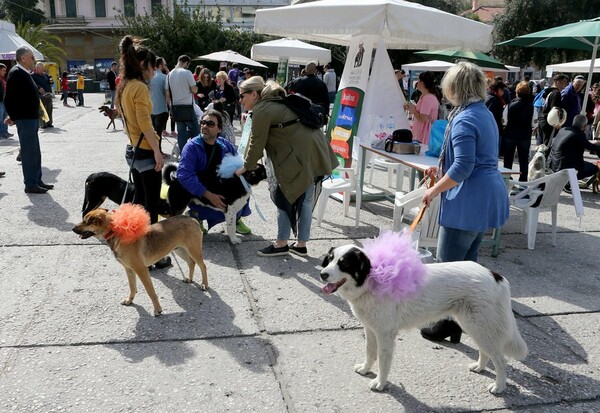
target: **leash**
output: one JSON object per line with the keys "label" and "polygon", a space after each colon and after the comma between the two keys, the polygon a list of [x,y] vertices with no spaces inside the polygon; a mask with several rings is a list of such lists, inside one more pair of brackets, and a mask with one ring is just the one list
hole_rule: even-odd
{"label": "leash", "polygon": [[[413,232],[417,226],[421,221],[427,208],[427,204],[423,204],[417,215],[414,219],[409,228],[410,231]],[[431,175],[432,176],[426,176],[419,182],[419,186],[424,185],[428,178],[429,178],[429,182],[427,184],[427,188],[430,188],[434,186],[436,181],[435,176]]]}
{"label": "leash", "polygon": [[252,190],[251,186],[241,174],[239,177],[247,193],[249,194],[253,201],[255,210],[263,222],[266,222],[266,219],[259,206],[257,202],[256,198],[253,193]]}

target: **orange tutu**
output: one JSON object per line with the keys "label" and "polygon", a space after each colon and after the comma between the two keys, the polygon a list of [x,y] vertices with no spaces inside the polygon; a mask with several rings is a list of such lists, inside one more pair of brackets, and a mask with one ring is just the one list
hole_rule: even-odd
{"label": "orange tutu", "polygon": [[150,217],[147,211],[141,206],[136,204],[126,203],[119,206],[114,212],[112,217],[111,230],[120,240],[122,243],[127,244],[134,242],[148,233],[150,229]]}

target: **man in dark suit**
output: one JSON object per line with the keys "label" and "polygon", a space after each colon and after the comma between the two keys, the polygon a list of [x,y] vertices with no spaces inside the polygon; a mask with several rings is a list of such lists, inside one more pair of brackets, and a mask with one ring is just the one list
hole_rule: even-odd
{"label": "man in dark suit", "polygon": [[588,150],[600,156],[600,143],[593,143],[588,140],[583,132],[587,125],[587,119],[585,115],[576,115],[571,126],[560,129],[553,141],[551,151],[549,157],[549,166],[555,172],[569,168],[573,168],[577,170],[577,179],[581,180],[591,178],[585,183],[589,186],[593,183],[598,167],[594,164],[590,162],[584,161],[584,151]]}
{"label": "man in dark suit", "polygon": [[114,110],[114,105],[116,90],[116,79],[118,75],[117,71],[118,67],[118,66],[117,62],[112,62],[111,64],[111,68],[107,74],[107,81],[109,85],[111,100],[110,108]]}
{"label": "man in dark suit", "polygon": [[329,114],[329,93],[327,87],[323,81],[316,77],[317,67],[316,62],[308,62],[305,68],[307,75],[296,79],[292,80],[287,87],[288,92],[293,93],[297,93],[311,100],[313,104],[322,105],[325,114]]}
{"label": "man in dark suit", "polygon": [[17,63],[10,71],[7,78],[5,101],[6,110],[8,114],[10,124],[16,124],[21,150],[21,159],[26,193],[38,194],[46,193],[48,189],[52,189],[53,185],[45,184],[42,180],[41,153],[38,134],[39,122],[40,100],[38,88],[29,72],[36,62],[32,50],[26,46],[21,46],[16,51],[16,59]]}

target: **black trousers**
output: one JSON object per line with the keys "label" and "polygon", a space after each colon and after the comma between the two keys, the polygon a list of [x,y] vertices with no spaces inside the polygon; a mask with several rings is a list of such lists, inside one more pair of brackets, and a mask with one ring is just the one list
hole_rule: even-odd
{"label": "black trousers", "polygon": [[511,169],[513,164],[515,151],[516,149],[518,156],[520,174],[519,181],[523,182],[527,181],[530,146],[531,144],[531,139],[525,140],[516,140],[505,137],[503,142],[504,150],[504,167],[510,169]]}
{"label": "black trousers", "polygon": [[162,181],[161,173],[153,169],[143,172],[138,172],[135,168],[131,170],[133,180],[135,193],[134,196],[133,203],[141,205],[147,210],[150,215],[152,225],[158,221],[158,206]]}
{"label": "black trousers", "polygon": [[165,112],[155,115],[151,115],[151,119],[152,123],[154,129],[158,135],[160,140],[159,143],[162,152],[162,132],[166,130],[168,118],[169,118],[169,112]]}

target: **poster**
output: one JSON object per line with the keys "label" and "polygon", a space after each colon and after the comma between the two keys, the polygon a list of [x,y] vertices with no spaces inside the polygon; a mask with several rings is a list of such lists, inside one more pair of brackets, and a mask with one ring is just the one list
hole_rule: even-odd
{"label": "poster", "polygon": [[341,166],[346,168],[351,165],[353,141],[358,129],[363,103],[364,95],[368,82],[373,46],[379,36],[367,35],[359,35],[352,38],[347,58],[327,130],[327,136]]}

